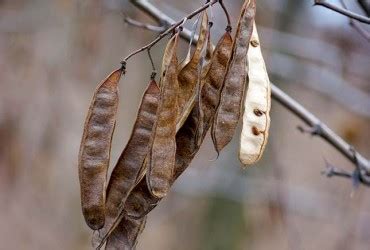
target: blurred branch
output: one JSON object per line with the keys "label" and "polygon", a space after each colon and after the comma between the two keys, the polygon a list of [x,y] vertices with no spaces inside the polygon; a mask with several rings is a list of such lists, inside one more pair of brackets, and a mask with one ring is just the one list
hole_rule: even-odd
{"label": "blurred branch", "polygon": [[[285,93],[275,85],[271,83],[272,88],[271,89],[272,97],[282,105],[289,110],[303,121],[310,127],[316,131],[315,134],[323,139],[333,146],[348,159],[356,165],[356,169],[360,169],[360,179],[362,183],[370,185],[370,162],[359,153],[353,149],[353,147],[346,142],[339,136],[315,116],[296,101]],[[169,17],[158,9],[152,4],[146,0],[139,0],[135,1],[131,1],[133,5],[148,13],[150,16],[156,15],[155,19],[161,20],[169,25],[173,25],[174,21],[171,22]],[[183,35],[185,39],[189,40],[191,38]],[[192,32],[182,29],[188,33]],[[193,41],[197,41],[196,37]]]}
{"label": "blurred branch", "polygon": [[368,17],[370,16],[370,0],[358,0],[358,2]]}
{"label": "blurred branch", "polygon": [[360,35],[364,37],[369,43],[370,41],[370,33],[366,30],[362,28],[359,24],[353,21],[353,19],[350,19],[350,24],[356,31],[360,33]]}
{"label": "blurred branch", "polygon": [[[370,36],[369,32],[360,26],[360,24],[355,21],[354,20],[353,18],[349,18],[350,21],[349,22],[351,27],[352,27],[362,36],[369,42],[370,42]],[[341,4],[344,9],[348,10],[348,9],[344,1],[345,0],[340,0]],[[363,6],[364,10],[367,10],[364,8]],[[360,3],[362,2],[360,1],[359,1]]]}
{"label": "blurred branch", "polygon": [[[123,66],[126,65],[127,60],[131,58],[133,56],[141,52],[146,50],[150,50],[153,46],[170,33],[174,31],[177,27],[181,31],[183,30],[183,26],[186,21],[192,18],[201,12],[219,1],[220,0],[213,0],[206,3],[206,4],[199,8],[194,11],[187,16],[180,20],[180,21],[172,23],[167,23],[168,26],[172,26],[160,34],[157,38],[145,46],[133,52],[123,59],[122,64]],[[154,6],[152,4],[151,8],[147,7],[142,7],[143,10],[154,11],[153,13],[149,13],[149,15],[153,17],[153,16],[156,12],[157,15],[162,15],[164,14],[154,10]],[[145,3],[149,3],[145,0],[139,0],[137,1],[131,1],[134,5],[138,4],[143,3],[146,5]],[[166,25],[164,22],[166,22],[167,18],[163,19],[159,16],[154,19],[159,20],[160,20],[159,23]]]}
{"label": "blurred branch", "polygon": [[156,32],[161,32],[165,31],[166,27],[164,26],[157,26],[144,23],[140,22],[129,17],[125,16],[124,18],[124,22],[131,25],[148,30]]}
{"label": "blurred branch", "polygon": [[[278,50],[271,49],[269,58],[270,64],[270,74],[275,77],[277,77],[295,85],[302,85],[329,97],[353,114],[363,117],[367,119],[370,118],[370,95],[344,81],[338,70],[333,71],[321,64],[296,54],[291,55],[282,53],[283,48],[277,44],[273,46]],[[319,51],[325,51],[325,47],[320,47]],[[273,40],[276,44],[279,40],[278,37]],[[326,56],[329,57],[329,51],[327,50]],[[366,77],[362,80],[366,82]],[[264,29],[260,28],[260,32]],[[321,53],[317,53],[318,57]],[[301,43],[296,43],[302,45]]]}
{"label": "blurred branch", "polygon": [[363,23],[370,24],[370,18],[363,16],[353,12],[346,9],[330,3],[325,0],[315,0],[314,3],[314,5],[319,5],[327,8],[331,10],[346,16],[354,19],[358,21]]}
{"label": "blurred branch", "polygon": [[369,172],[370,166],[369,161],[360,154],[350,145],[346,142],[325,124],[300,104],[277,87],[272,84],[272,97],[306,123],[309,127],[309,129],[299,128],[303,132],[308,132],[312,135],[319,136],[330,144],[334,147],[348,159],[356,165],[356,169],[360,169],[361,181],[365,184],[370,185],[370,176]]}

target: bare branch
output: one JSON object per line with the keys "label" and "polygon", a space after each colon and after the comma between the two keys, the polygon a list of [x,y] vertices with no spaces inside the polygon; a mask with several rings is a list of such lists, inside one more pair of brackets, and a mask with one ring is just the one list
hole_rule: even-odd
{"label": "bare branch", "polygon": [[[179,26],[183,24],[186,20],[188,20],[192,18],[209,7],[218,2],[218,0],[212,0],[196,10],[191,13],[187,16],[181,20],[175,23],[172,23],[170,28],[169,28],[158,36],[157,38],[150,43],[143,47],[133,52],[126,57],[123,61],[126,62],[128,59],[137,54],[152,47],[163,38],[169,34],[173,31]],[[143,0],[141,1],[133,1],[132,3],[135,5],[144,3],[144,5],[149,2]],[[158,17],[155,19],[162,20],[160,23],[165,23],[168,19],[169,18],[160,19],[162,18]],[[151,16],[155,15],[153,14],[156,13],[158,14],[162,12],[156,11],[154,13],[148,13]],[[152,8],[141,8],[144,9],[149,10],[149,9],[153,10],[154,5]]]}
{"label": "bare branch", "polygon": [[348,172],[349,171],[342,170],[330,165],[327,165],[325,170],[322,171],[322,174],[329,178],[334,176],[338,176],[348,178],[352,178],[352,173]]}
{"label": "bare branch", "polygon": [[149,24],[140,22],[129,17],[124,17],[124,19],[125,23],[138,27],[152,31],[157,32],[162,32],[166,30],[165,26],[156,26]]}
{"label": "bare branch", "polygon": [[336,5],[330,3],[325,0],[315,0],[314,3],[314,5],[319,5],[325,7],[334,11],[341,14],[354,19],[358,21],[363,23],[370,24],[370,18],[363,16],[348,10],[340,7]]}
{"label": "bare branch", "polygon": [[[349,18],[349,22],[351,27],[352,27],[362,36],[369,42],[370,42],[370,36],[369,32],[361,27],[359,23],[356,22],[353,18]],[[342,7],[347,10],[348,9],[344,1],[345,0],[340,0]]]}
{"label": "bare branch", "polygon": [[231,32],[232,29],[230,17],[226,7],[223,2],[223,0],[219,0],[219,4],[220,4],[226,16],[227,20],[227,26],[226,30],[230,32]]}
{"label": "bare branch", "polygon": [[[361,181],[367,184],[370,183],[370,162],[358,152],[353,149],[353,147],[346,142],[339,136],[315,116],[296,101],[285,93],[271,82],[272,88],[272,97],[278,102],[302,120],[310,127],[312,128],[311,131],[315,131],[316,134],[333,146],[360,170]],[[146,14],[156,15],[156,18],[165,22],[169,25],[175,23],[168,20],[171,20],[167,15],[160,11],[153,5],[146,0],[145,0],[131,2],[140,9],[147,11],[153,11]],[[190,40],[190,37],[184,37],[185,39]],[[144,7],[148,4],[150,8]],[[194,42],[198,39],[194,38]]]}
{"label": "bare branch", "polygon": [[359,24],[353,21],[353,19],[350,20],[350,25],[362,36],[369,42],[370,42],[370,33],[366,30],[362,28]]}

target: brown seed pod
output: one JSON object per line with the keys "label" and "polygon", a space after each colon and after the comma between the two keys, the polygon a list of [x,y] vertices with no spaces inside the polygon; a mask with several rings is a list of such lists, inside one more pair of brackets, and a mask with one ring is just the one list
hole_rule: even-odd
{"label": "brown seed pod", "polygon": [[116,121],[116,117],[118,105],[118,83],[123,71],[121,68],[112,73],[103,81],[99,84],[94,93],[85,122],[83,134],[79,152],[79,158],[78,162],[82,209],[87,225],[94,230],[100,229],[104,226],[105,216],[105,192],[108,166],[109,166],[111,143]]}
{"label": "brown seed pod", "polygon": [[249,44],[252,35],[254,16],[255,18],[256,7],[255,0],[245,0],[239,19],[232,51],[231,57],[228,63],[220,99],[212,128],[212,139],[216,150],[218,154],[231,140],[233,136],[239,120],[242,106],[242,100],[244,95],[247,72],[246,66],[247,64],[247,55]]}
{"label": "brown seed pod", "polygon": [[207,12],[204,12],[202,18],[198,41],[194,52],[192,57],[188,63],[180,70],[178,75],[179,91],[178,101],[179,109],[179,119],[177,123],[178,130],[183,124],[186,118],[189,114],[194,104],[195,97],[197,89],[197,85],[199,77],[198,70],[199,72],[199,67],[202,57],[202,52],[205,50],[208,43],[209,31],[209,26]]}
{"label": "brown seed pod", "polygon": [[161,77],[161,81],[160,85],[161,91],[160,99],[158,104],[157,119],[153,131],[153,139],[152,148],[150,152],[150,162],[147,177],[148,186],[153,195],[157,197],[164,197],[168,192],[170,185],[170,181],[172,178],[175,161],[176,145],[175,139],[176,133],[176,125],[178,114],[178,105],[177,101],[179,88],[177,79],[178,71],[178,61],[176,52],[179,35],[178,31],[170,40],[166,48],[165,53],[168,58],[165,57],[162,70],[163,74]]}
{"label": "brown seed pod", "polygon": [[[232,45],[232,39],[229,33],[227,31],[219,41],[214,51],[212,58],[210,67],[206,77],[202,82],[203,86],[201,92],[201,106],[203,114],[203,132],[201,136],[201,141],[203,140],[209,128],[219,100],[222,83],[226,68],[227,63],[230,57]],[[196,138],[197,130],[199,126],[199,114],[194,108],[176,135],[176,142],[177,146],[176,151],[176,161],[174,175],[171,184],[176,180],[187,167],[199,149],[200,145]],[[133,218],[141,218],[151,211],[158,203],[160,199],[153,196],[148,189],[146,182],[143,179],[132,191],[126,201],[124,210],[126,215]]]}
{"label": "brown seed pod", "polygon": [[[152,142],[152,130],[157,117],[157,109],[160,95],[160,91],[155,81],[151,80],[143,95],[131,136],[125,148],[121,154],[113,171],[110,178],[107,190],[105,225],[100,231],[100,235],[105,235],[112,227],[116,219],[123,209],[122,205],[123,205],[128,195],[135,185],[140,177],[143,166],[145,166],[145,160],[150,150],[150,146]],[[101,239],[97,238],[93,240],[96,244],[100,243]]]}
{"label": "brown seed pod", "polygon": [[146,216],[138,220],[131,219],[126,217],[124,217],[120,223],[115,229],[110,236],[107,241],[105,249],[108,250],[120,250],[135,249],[138,241],[138,238],[144,229],[146,222]]}

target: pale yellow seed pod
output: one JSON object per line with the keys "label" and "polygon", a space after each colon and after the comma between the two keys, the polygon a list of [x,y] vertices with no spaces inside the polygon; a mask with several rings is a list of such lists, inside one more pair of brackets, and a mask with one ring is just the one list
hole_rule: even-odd
{"label": "pale yellow seed pod", "polygon": [[249,68],[248,72],[249,80],[248,89],[246,94],[244,106],[243,123],[240,142],[239,160],[245,165],[250,165],[257,162],[261,158],[267,142],[268,136],[268,132],[270,125],[270,115],[269,115],[271,104],[271,87],[264,60],[261,51],[260,43],[255,23],[254,22],[253,32],[248,53],[248,61]]}

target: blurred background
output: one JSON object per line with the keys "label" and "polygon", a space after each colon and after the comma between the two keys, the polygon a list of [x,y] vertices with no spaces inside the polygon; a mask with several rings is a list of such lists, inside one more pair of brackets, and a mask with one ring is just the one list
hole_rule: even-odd
{"label": "blurred background", "polygon": [[[154,39],[158,34],[127,25],[123,20],[123,13],[143,22],[153,22],[126,0],[106,0],[102,1],[70,0],[0,0],[0,222],[0,249],[91,249],[90,240],[91,232],[85,224],[81,211],[77,167],[77,156],[87,109],[96,85],[119,65],[120,60],[129,53]],[[138,249],[218,249],[262,249],[370,249],[370,189],[362,186],[354,192],[350,179],[322,177],[321,171],[325,169],[325,160],[340,168],[352,170],[353,165],[323,140],[300,133],[296,128],[302,122],[273,100],[270,139],[264,156],[258,164],[243,171],[238,159],[239,130],[231,144],[222,153],[217,161],[209,136],[190,167],[175,184],[171,192],[149,216],[146,228],[139,241]],[[366,157],[370,158],[370,44],[348,25],[348,19],[321,7],[312,7],[313,1],[279,0],[257,0],[257,21],[264,55],[271,80],[320,118]],[[120,81],[120,97],[119,116],[113,143],[111,165],[115,163],[129,137],[141,96],[149,79],[151,68],[145,52],[129,61],[127,75]],[[153,0],[163,11],[176,20],[200,6],[202,1],[166,1]],[[227,24],[219,5],[212,8],[215,24],[212,30],[212,42],[217,42]],[[235,25],[242,4],[240,0],[225,1]],[[161,64],[161,55],[167,39],[163,39],[152,51],[157,67]],[[355,1],[346,1],[351,9],[362,14]],[[179,52],[182,57],[186,54],[187,42],[182,41]]]}

